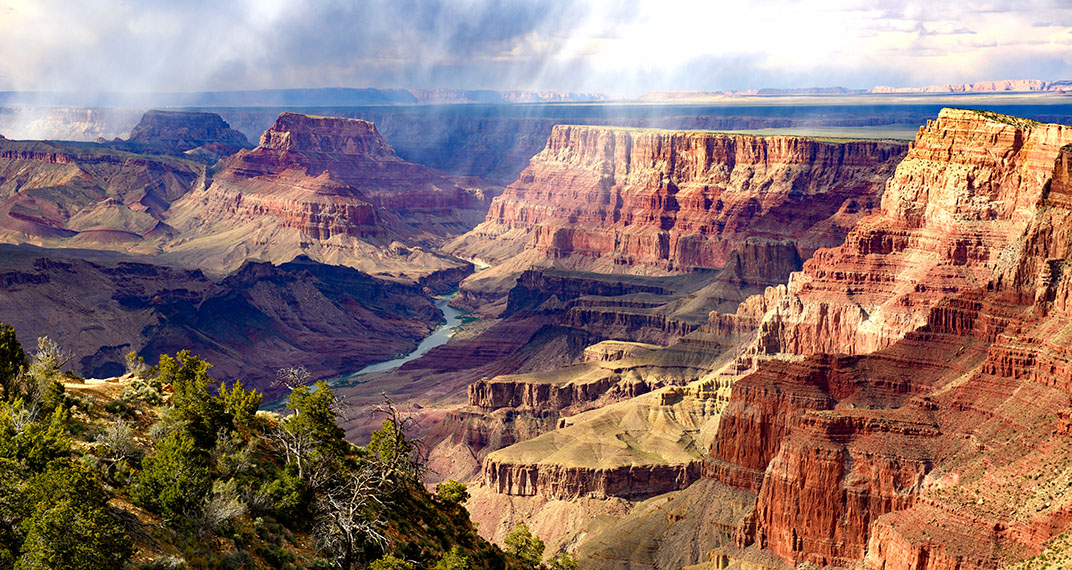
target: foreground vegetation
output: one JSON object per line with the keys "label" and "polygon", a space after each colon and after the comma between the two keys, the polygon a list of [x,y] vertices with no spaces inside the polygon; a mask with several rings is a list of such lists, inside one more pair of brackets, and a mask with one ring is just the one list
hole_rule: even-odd
{"label": "foreground vegetation", "polygon": [[[383,416],[383,424],[364,448],[348,443],[336,423],[337,403],[326,382],[312,383],[302,369],[281,370],[280,381],[291,390],[285,415],[260,412],[261,394],[240,384],[217,383],[209,376],[210,364],[184,351],[150,366],[130,355],[127,375],[119,381],[86,383],[61,370],[69,357],[47,338],[39,339],[37,351],[27,357],[10,326],[0,326],[0,568],[32,569],[327,568],[416,569],[539,568],[544,545],[524,527],[514,529],[505,552],[479,537],[462,503],[469,497],[462,483],[441,484],[434,495],[425,489],[419,442],[409,439],[409,421],[388,400],[374,412]],[[576,568],[570,556],[560,554],[551,562],[554,569]]]}

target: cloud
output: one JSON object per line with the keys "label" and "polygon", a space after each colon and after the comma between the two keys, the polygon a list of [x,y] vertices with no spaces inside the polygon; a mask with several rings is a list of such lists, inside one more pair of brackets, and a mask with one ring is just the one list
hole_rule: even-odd
{"label": "cloud", "polygon": [[1072,13],[1062,0],[991,0],[969,4],[956,0],[907,1],[831,0],[805,3],[792,0],[760,0],[755,2],[651,0],[569,2],[565,0],[239,0],[229,2],[152,0],[0,0],[0,51],[18,56],[0,60],[0,89],[128,92],[346,86],[583,90],[633,96],[649,90],[689,89],[706,90],[838,85],[866,88],[878,84],[913,85],[1009,78],[1072,78],[1072,60],[1067,43]]}

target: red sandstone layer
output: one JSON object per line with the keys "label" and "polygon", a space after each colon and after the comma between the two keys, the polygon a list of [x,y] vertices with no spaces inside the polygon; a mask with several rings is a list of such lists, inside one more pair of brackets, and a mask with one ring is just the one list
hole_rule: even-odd
{"label": "red sandstone layer", "polygon": [[[772,331],[811,331],[796,338],[824,339],[826,343],[800,344],[802,351],[879,349],[870,355],[842,357],[816,355],[799,362],[763,361],[754,373],[737,382],[720,423],[707,473],[723,482],[757,492],[755,512],[736,530],[737,544],[767,547],[787,563],[850,566],[863,560],[868,568],[918,570],[990,569],[1040,552],[1049,538],[1072,529],[1072,499],[1065,467],[1072,459],[1072,448],[1067,443],[1068,408],[1072,399],[1072,315],[1069,311],[1072,277],[1065,269],[1072,253],[1072,165],[1071,128],[948,109],[925,129],[885,194],[883,212],[860,223],[842,248],[818,253],[789,288],[778,315],[820,315],[819,320],[766,321],[763,339],[780,339]],[[884,335],[843,317],[851,298],[865,315],[886,311]],[[974,248],[960,248],[972,228]],[[884,302],[869,311],[864,299]],[[923,269],[912,274],[908,261]]]}
{"label": "red sandstone layer", "polygon": [[925,323],[929,308],[955,293],[983,286],[999,266],[1009,263],[1014,242],[1023,234],[1053,173],[1054,161],[1061,146],[1072,142],[1072,127],[1045,124],[967,110],[943,109],[937,120],[928,122],[886,186],[880,211],[858,222],[840,247],[818,251],[791,280],[781,295],[768,296],[768,310],[754,348],[760,354],[778,353],[807,354],[823,352],[866,353],[888,346]]}
{"label": "red sandstone layer", "polygon": [[904,149],[901,145],[869,142],[834,144],[793,137],[763,137],[584,126],[556,126],[544,150],[534,158],[518,180],[493,202],[485,222],[456,247],[468,256],[495,259],[496,241],[514,241],[518,247],[534,248],[552,259],[572,258],[578,266],[606,268],[644,266],[675,271],[725,267],[731,253],[749,238],[794,239],[801,256],[808,257],[816,248],[837,245],[854,222],[871,209]]}
{"label": "red sandstone layer", "polygon": [[361,120],[320,117],[283,113],[261,138],[259,147],[229,157],[209,188],[194,193],[174,206],[170,220],[190,236],[190,240],[175,244],[171,251],[177,257],[201,254],[213,265],[232,266],[235,260],[252,255],[279,261],[303,252],[320,261],[348,264],[369,271],[420,277],[432,272],[465,265],[413,246],[429,246],[467,230],[478,221],[491,196],[482,189],[459,184],[441,172],[401,160],[372,124]]}

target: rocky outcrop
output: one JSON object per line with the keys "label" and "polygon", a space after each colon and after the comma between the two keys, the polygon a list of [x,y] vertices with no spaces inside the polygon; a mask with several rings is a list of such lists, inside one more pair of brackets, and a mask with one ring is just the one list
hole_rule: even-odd
{"label": "rocky outcrop", "polygon": [[859,221],[839,247],[818,252],[791,278],[780,298],[771,303],[754,347],[758,354],[782,353],[807,354],[820,352],[867,353],[889,345],[925,323],[930,307],[956,293],[983,285],[996,268],[1008,263],[1011,250],[1031,220],[1052,173],[1057,150],[1072,141],[1072,128],[974,111],[947,109],[921,129],[914,145],[887,184],[880,212]]}
{"label": "rocky outcrop", "polygon": [[127,141],[111,143],[111,146],[134,152],[154,154],[168,154],[199,159],[210,164],[241,149],[250,147],[244,134],[231,128],[218,114],[205,112],[152,110],[145,113],[140,121],[131,131]]}
{"label": "rocky outcrop", "polygon": [[318,117],[285,113],[262,135],[259,146],[229,158],[208,189],[192,194],[174,207],[168,221],[192,237],[170,249],[169,253],[178,258],[201,256],[205,265],[227,271],[250,255],[281,262],[303,252],[323,262],[350,264],[369,272],[401,274],[414,280],[445,269],[470,265],[432,252],[429,246],[472,227],[490,198],[483,189],[460,185],[442,173],[400,159],[371,123],[358,120]]}
{"label": "rocky outcrop", "polygon": [[599,498],[615,497],[630,498],[644,498],[684,488],[700,478],[700,461],[676,465],[646,465],[624,466],[608,469],[568,468],[557,465],[524,465],[500,463],[492,458],[485,460],[483,467],[484,483],[497,493],[510,495],[529,496],[539,493],[551,499],[569,499],[583,496]]}
{"label": "rocky outcrop", "polygon": [[506,317],[525,311],[537,311],[560,310],[563,303],[584,297],[620,297],[639,294],[648,294],[654,297],[674,295],[680,287],[680,281],[631,278],[546,269],[544,270],[529,270],[520,274],[515,285],[508,294],[507,306],[501,316]]}
{"label": "rocky outcrop", "polygon": [[665,388],[625,401],[621,401],[566,418],[554,430],[490,453],[482,461],[482,481],[494,493],[518,496],[538,496],[554,499],[585,497],[618,497],[636,500],[686,487],[701,476],[703,458],[698,452],[708,440],[701,427],[722,409],[727,386],[713,383],[701,388]]}
{"label": "rocky outcrop", "polygon": [[346,267],[328,266],[302,259],[277,266],[252,262],[218,283],[197,272],[104,257],[96,262],[81,260],[59,251],[5,248],[0,275],[0,320],[15,327],[22,341],[47,335],[74,354],[70,367],[83,375],[99,377],[123,374],[125,355],[132,350],[154,363],[159,354],[188,349],[213,363],[214,378],[239,378],[264,390],[278,368],[303,365],[316,377],[334,377],[413,349],[443,316],[416,286],[380,280]]}
{"label": "rocky outcrop", "polygon": [[[550,374],[506,375],[477,381],[468,387],[468,405],[487,411],[503,408],[523,408],[537,412],[559,412],[599,401],[614,401],[628,399],[643,394],[665,385],[663,381],[653,379],[647,380],[635,374],[630,378],[623,378],[619,369],[607,369],[589,364],[573,369],[559,369]],[[552,383],[557,378],[570,378],[567,383]]]}
{"label": "rocky outcrop", "polygon": [[589,362],[609,362],[618,361],[644,351],[657,349],[662,347],[652,344],[621,341],[602,341],[586,348],[584,352],[584,361]]}

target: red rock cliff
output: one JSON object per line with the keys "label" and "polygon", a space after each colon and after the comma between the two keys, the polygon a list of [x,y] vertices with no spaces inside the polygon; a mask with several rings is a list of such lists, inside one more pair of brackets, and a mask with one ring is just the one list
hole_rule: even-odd
{"label": "red rock cliff", "polygon": [[[320,117],[283,113],[261,138],[259,146],[229,158],[211,186],[176,205],[173,223],[202,241],[202,245],[189,245],[187,249],[229,247],[229,258],[237,257],[240,251],[250,251],[269,259],[291,258],[298,249],[320,260],[345,263],[344,258],[366,258],[368,271],[390,269],[410,275],[407,265],[434,265],[443,270],[450,262],[411,258],[406,246],[432,244],[465,231],[477,222],[489,198],[482,189],[465,187],[440,172],[401,160],[372,124],[362,120]],[[399,257],[384,266],[373,258]],[[391,240],[402,240],[400,247],[387,247]]]}
{"label": "red rock cliff", "polygon": [[406,233],[399,223],[386,227],[393,219],[406,214],[448,212],[453,208],[476,208],[480,198],[468,192],[440,173],[400,159],[371,123],[359,120],[317,117],[285,113],[262,136],[258,147],[235,157],[217,178],[217,187],[221,194],[228,190],[238,192],[236,209],[252,215],[276,215],[284,226],[299,228],[315,239],[327,239],[338,233],[362,236],[383,233],[390,229]]}
{"label": "red rock cliff", "polygon": [[645,266],[674,271],[724,267],[732,251],[750,237],[793,239],[804,258],[817,248],[837,245],[855,221],[868,212],[882,192],[882,185],[905,150],[901,145],[869,142],[833,144],[792,137],[763,137],[584,126],[555,126],[546,147],[492,205],[485,222],[470,234],[472,241],[461,249],[475,257],[494,257],[495,241],[510,240],[554,258],[569,258],[579,267],[605,268]]}
{"label": "red rock cliff", "polygon": [[818,251],[790,281],[783,293],[771,303],[754,347],[758,353],[810,354],[820,352],[867,353],[891,344],[925,323],[929,308],[955,293],[981,286],[1010,253],[1016,239],[1022,235],[1051,176],[1059,148],[1072,141],[1072,127],[1043,124],[976,111],[943,109],[936,121],[928,122],[890,180],[883,195],[881,211],[858,222],[840,247]]}
{"label": "red rock cliff", "polygon": [[[817,320],[782,321],[782,330],[811,330],[812,338],[823,338],[818,324],[848,333],[810,351],[878,349],[866,355],[836,357],[818,354],[799,361],[762,361],[756,372],[738,381],[720,422],[707,475],[757,493],[755,512],[734,533],[739,545],[758,544],[792,564],[852,566],[861,561],[870,569],[939,570],[990,569],[1040,552],[1049,538],[1072,529],[1072,498],[1064,468],[1072,458],[1067,439],[1067,412],[1072,396],[1072,350],[1066,340],[1072,332],[1068,302],[1072,278],[1065,270],[1072,254],[1072,146],[1072,128],[971,112],[946,110],[925,129],[884,195],[883,212],[860,223],[842,248],[818,253],[791,285],[781,308],[796,304],[798,314],[818,316]],[[850,306],[847,298],[861,303],[863,315],[887,311],[886,337],[862,330],[837,307]],[[863,299],[895,299],[870,310]]]}

